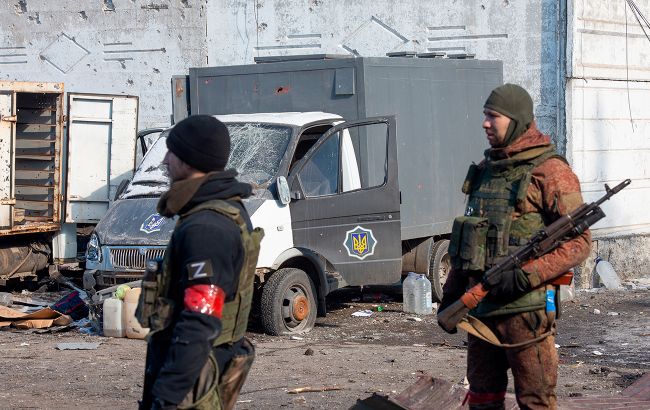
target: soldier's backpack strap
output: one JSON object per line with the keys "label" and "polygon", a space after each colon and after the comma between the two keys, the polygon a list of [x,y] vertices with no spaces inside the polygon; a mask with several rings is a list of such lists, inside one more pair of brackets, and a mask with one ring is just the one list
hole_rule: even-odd
{"label": "soldier's backpack strap", "polygon": [[[213,344],[217,346],[226,343],[231,343],[242,338],[246,331],[249,315],[252,305],[255,271],[259,254],[260,244],[265,232],[260,228],[256,228],[250,233],[248,226],[239,209],[224,200],[213,200],[200,204],[181,216],[181,219],[191,214],[204,210],[210,210],[221,214],[232,220],[239,228],[244,250],[244,260],[239,274],[238,287],[234,299],[225,303],[222,312],[222,329],[220,334]],[[239,198],[230,198],[235,200]]]}

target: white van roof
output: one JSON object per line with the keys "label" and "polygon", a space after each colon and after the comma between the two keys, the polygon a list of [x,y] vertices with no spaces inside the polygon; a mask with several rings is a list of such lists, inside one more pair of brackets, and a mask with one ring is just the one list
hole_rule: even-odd
{"label": "white van roof", "polygon": [[339,115],[322,112],[274,112],[272,113],[238,114],[220,115],[215,115],[216,118],[225,123],[240,122],[253,122],[279,124],[283,124],[301,126],[311,123],[324,120],[339,120],[343,118]]}

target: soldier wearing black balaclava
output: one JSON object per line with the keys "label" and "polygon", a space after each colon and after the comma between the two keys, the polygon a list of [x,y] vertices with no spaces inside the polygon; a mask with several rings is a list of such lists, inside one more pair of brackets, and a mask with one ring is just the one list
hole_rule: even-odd
{"label": "soldier wearing black balaclava", "polygon": [[[439,312],[461,297],[467,288],[479,283],[487,269],[525,243],[540,229],[577,208],[583,203],[578,179],[562,156],[558,155],[549,137],[539,132],[534,121],[532,98],[524,89],[516,85],[506,84],[493,90],[484,105],[484,128],[490,148],[485,151],[485,158],[480,164],[471,166],[462,191],[468,195],[465,216],[455,221],[449,251],[452,261],[452,269],[443,288],[444,294]],[[564,243],[551,252],[503,274],[487,283],[490,293],[470,314],[486,325],[500,340],[490,343],[473,335],[468,335],[467,377],[470,384],[467,400],[471,410],[503,409],[508,380],[507,370],[512,369],[517,401],[521,409],[556,409],[555,387],[557,380],[558,355],[555,347],[557,278],[585,260],[589,253],[591,240],[588,232]]]}

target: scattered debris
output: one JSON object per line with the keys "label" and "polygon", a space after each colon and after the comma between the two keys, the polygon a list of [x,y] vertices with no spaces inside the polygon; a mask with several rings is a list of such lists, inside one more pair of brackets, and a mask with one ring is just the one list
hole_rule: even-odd
{"label": "scattered debris", "polygon": [[308,348],[304,353],[304,355],[309,356],[313,356],[314,354],[314,350],[310,348]]}
{"label": "scattered debris", "polygon": [[593,354],[597,356],[599,356],[603,355],[603,353],[597,350],[592,351]]}
{"label": "scattered debris", "polygon": [[305,339],[303,337],[295,336],[290,336],[289,340],[293,340],[300,341]]}
{"label": "scattered debris", "polygon": [[79,291],[76,290],[68,294],[52,305],[52,309],[62,314],[70,316],[74,321],[88,317],[89,312],[89,308],[83,300]]}
{"label": "scattered debris", "polygon": [[292,394],[298,394],[308,392],[321,392],[330,391],[343,390],[343,387],[333,386],[316,387],[312,387],[306,386],[308,387],[303,387],[292,389],[287,391],[287,393]]}
{"label": "scattered debris", "polygon": [[[424,374],[419,377],[417,381],[406,389],[394,397],[379,393],[375,393],[370,397],[363,400],[358,400],[355,406],[350,409],[354,410],[377,409],[411,409],[415,410],[432,409],[456,409],[460,408],[459,404],[462,403],[467,393],[466,389],[463,385],[457,384],[453,384],[445,380],[434,378],[428,374]],[[509,393],[506,397],[505,409],[518,409],[513,395]]]}
{"label": "scattered debris", "polygon": [[30,344],[26,342],[23,342],[19,345],[22,346],[30,346]]}
{"label": "scattered debris", "polygon": [[620,314],[617,312],[611,311],[610,313],[609,311],[607,315],[610,316],[617,316]]}
{"label": "scattered debris", "polygon": [[0,305],[7,306],[11,305],[12,303],[12,299],[13,299],[11,294],[6,292],[0,292]]}
{"label": "scattered debris", "polygon": [[71,316],[63,315],[49,307],[44,308],[32,313],[27,314],[4,306],[0,306],[0,327],[12,326],[19,329],[35,329],[48,328],[54,326],[62,326],[69,325],[72,321]]}
{"label": "scattered debris", "polygon": [[596,263],[596,272],[604,286],[609,289],[621,289],[621,282],[610,262],[597,257],[595,261]]}
{"label": "scattered debris", "polygon": [[59,350],[94,350],[98,348],[101,344],[101,342],[92,343],[88,342],[76,342],[72,343],[58,343],[56,347]]}
{"label": "scattered debris", "polygon": [[598,309],[594,309],[593,313],[597,315],[601,314],[601,311]]}
{"label": "scattered debris", "polygon": [[422,320],[422,318],[416,317],[407,317],[406,320],[410,321],[421,322]]}
{"label": "scattered debris", "polygon": [[358,311],[351,314],[351,316],[356,317],[368,317],[372,316],[373,312],[370,310],[360,310],[362,311]]}
{"label": "scattered debris", "polygon": [[49,328],[41,329],[34,329],[28,330],[28,333],[40,334],[53,333],[57,333],[66,332],[72,330],[75,326],[71,324],[72,325],[58,326],[54,326]]}

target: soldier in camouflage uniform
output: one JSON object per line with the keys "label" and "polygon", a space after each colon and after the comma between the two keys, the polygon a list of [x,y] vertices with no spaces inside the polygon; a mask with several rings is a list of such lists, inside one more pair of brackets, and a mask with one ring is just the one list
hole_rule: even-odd
{"label": "soldier in camouflage uniform", "polygon": [[[562,156],[557,154],[549,138],[538,130],[534,122],[532,98],[524,89],[511,83],[494,89],[484,105],[485,118],[483,124],[490,145],[481,164],[471,166],[462,191],[468,195],[468,202],[463,224],[455,223],[449,252],[452,259],[452,269],[445,284],[440,312],[459,298],[467,288],[480,282],[484,272],[502,257],[525,243],[537,230],[574,210],[583,203],[578,179]],[[555,311],[552,298],[547,306],[547,296],[559,290],[550,282],[585,260],[590,251],[591,233],[587,232],[566,242],[551,252],[502,275],[489,283],[490,293],[470,314],[478,318],[494,332],[502,344],[524,344],[515,348],[505,348],[488,343],[472,335],[468,335],[467,375],[470,385],[467,399],[471,409],[503,409],[507,383],[507,370],[511,369],[514,378],[517,401],[522,409],[556,409],[555,389],[557,378],[558,355],[555,346]]]}
{"label": "soldier in camouflage uniform", "polygon": [[251,195],[251,185],[237,181],[235,170],[224,170],[230,153],[230,137],[224,124],[212,116],[201,115],[188,117],[172,128],[166,141],[168,152],[163,162],[172,181],[170,189],[160,198],[158,212],[165,217],[179,217],[160,268],[151,260],[143,280],[141,297],[136,314],[141,324],[150,328],[141,409],[229,409],[233,407],[254,358],[254,347],[244,336],[252,301],[254,275],[262,233],[258,228],[254,230],[241,200]]}

